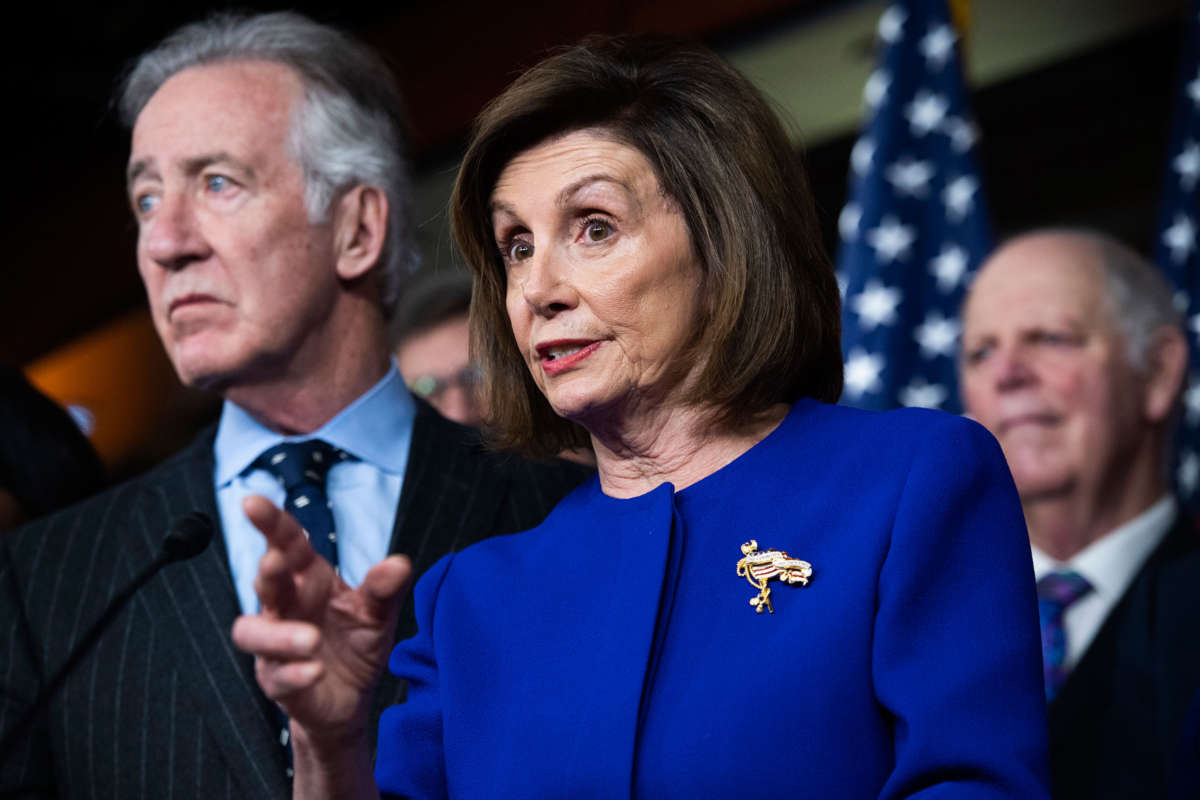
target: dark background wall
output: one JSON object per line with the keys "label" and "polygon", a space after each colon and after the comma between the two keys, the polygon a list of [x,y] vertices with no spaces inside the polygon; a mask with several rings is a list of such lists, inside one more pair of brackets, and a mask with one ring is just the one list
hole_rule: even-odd
{"label": "dark background wall", "polygon": [[[10,30],[2,78],[8,105],[7,192],[0,193],[0,320],[0,361],[31,367],[116,320],[131,319],[131,332],[144,301],[133,260],[134,230],[122,183],[128,143],[108,107],[115,81],[128,60],[176,26],[201,15],[214,6],[187,1],[169,6],[129,0],[105,7],[37,8],[32,24]],[[973,102],[980,126],[984,183],[998,235],[1048,223],[1088,224],[1109,230],[1144,252],[1150,249],[1161,183],[1181,26],[1170,20],[1134,30],[1090,51],[977,91]],[[587,32],[665,30],[704,38],[719,49],[743,46],[779,27],[802,24],[847,4],[829,0],[743,0],[736,4],[699,4],[682,0],[635,0],[597,5],[542,2],[515,7],[489,2],[400,2],[383,9],[372,3],[349,0],[337,4],[308,2],[295,5],[318,19],[352,29],[386,54],[400,78],[414,123],[413,153],[418,180],[453,163],[471,119],[481,105],[549,46],[571,43]],[[132,394],[152,385],[161,402],[126,415],[141,437],[109,460],[120,473],[138,469],[176,447],[215,407],[211,399],[188,394],[162,374],[162,355],[128,347],[126,360],[159,361],[150,373],[123,378]],[[827,246],[833,248],[854,132],[808,146],[805,155],[824,222]],[[258,9],[280,8],[283,4],[255,3]]]}

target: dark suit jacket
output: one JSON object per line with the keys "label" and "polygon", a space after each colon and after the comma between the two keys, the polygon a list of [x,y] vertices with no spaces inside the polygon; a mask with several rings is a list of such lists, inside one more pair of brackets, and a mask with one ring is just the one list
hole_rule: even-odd
{"label": "dark suit jacket", "polygon": [[[131,599],[54,697],[47,712],[14,752],[0,754],[0,796],[55,796],[75,798],[283,798],[291,795],[273,711],[254,681],[252,659],[233,648],[229,630],[239,610],[222,536],[217,536],[197,558],[167,566]],[[212,429],[185,450],[150,473],[0,540],[0,732],[9,726],[122,585],[154,559],[173,521],[184,512],[201,510],[220,525],[212,482]],[[419,402],[409,459],[389,550],[409,555],[418,575],[444,554],[490,535],[533,527],[589,471],[569,464],[543,465],[483,452],[472,431],[442,419],[428,405]],[[386,673],[377,690],[377,711],[404,699],[405,686]],[[398,639],[416,632],[410,598],[402,612]]]}
{"label": "dark suit jacket", "polygon": [[1157,549],[1152,553],[1049,708],[1052,784],[1055,799],[1164,798],[1176,744],[1189,703],[1200,684],[1200,586],[1196,581],[1200,538],[1193,520],[1180,517]]}

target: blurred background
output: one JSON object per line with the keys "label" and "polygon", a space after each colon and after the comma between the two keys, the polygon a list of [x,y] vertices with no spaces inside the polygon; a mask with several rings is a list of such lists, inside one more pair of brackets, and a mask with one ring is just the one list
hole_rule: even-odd
{"label": "blurred background", "polygon": [[[58,3],[31,9],[32,21],[9,29],[4,76],[10,144],[6,167],[10,190],[2,195],[0,282],[0,362],[18,366],[46,393],[73,409],[115,479],[135,474],[181,446],[219,410],[214,398],[180,388],[151,328],[133,258],[135,232],[122,184],[128,141],[109,108],[112,89],[127,61],[176,26],[221,6],[184,0],[169,4],[125,0],[75,8]],[[862,89],[875,64],[875,27],[885,3],[826,0],[745,0],[703,3],[685,0],[631,0],[599,3],[369,2],[248,3],[237,7],[268,11],[288,7],[351,30],[378,48],[396,69],[412,118],[419,233],[427,270],[456,267],[444,206],[470,120],[483,104],[550,47],[573,42],[588,32],[665,31],[703,38],[762,87],[778,105],[806,159],[831,253],[837,245],[837,218],[845,199],[849,158],[863,114]],[[1110,231],[1143,252],[1151,252],[1163,182],[1185,4],[1172,0],[971,0],[967,18],[966,71],[978,124],[983,180],[997,237],[1048,223],[1086,224]]]}

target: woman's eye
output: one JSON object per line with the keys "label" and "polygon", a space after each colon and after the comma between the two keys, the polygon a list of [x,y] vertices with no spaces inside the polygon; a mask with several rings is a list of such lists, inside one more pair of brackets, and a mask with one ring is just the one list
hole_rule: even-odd
{"label": "woman's eye", "polygon": [[611,235],[612,230],[608,223],[598,220],[592,220],[586,223],[585,234],[588,240],[595,242],[602,241]]}
{"label": "woman's eye", "polygon": [[532,245],[527,242],[521,241],[516,241],[511,244],[508,249],[508,254],[511,261],[523,261],[528,259],[532,256],[534,249]]}

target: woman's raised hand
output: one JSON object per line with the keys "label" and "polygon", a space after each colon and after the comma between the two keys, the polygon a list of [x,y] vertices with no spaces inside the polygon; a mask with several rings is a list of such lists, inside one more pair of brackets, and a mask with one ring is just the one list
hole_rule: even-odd
{"label": "woman's raised hand", "polygon": [[411,566],[404,556],[390,556],[371,568],[358,588],[350,588],[327,561],[313,551],[299,522],[261,496],[249,496],[242,504],[247,517],[267,539],[268,548],[260,562],[255,588],[261,603],[261,613],[241,616],[232,627],[235,646],[255,656],[256,678],[266,695],[279,704],[292,720],[293,743],[316,752],[335,751],[351,742],[366,741],[371,694],[393,644],[400,597],[410,584]]}

